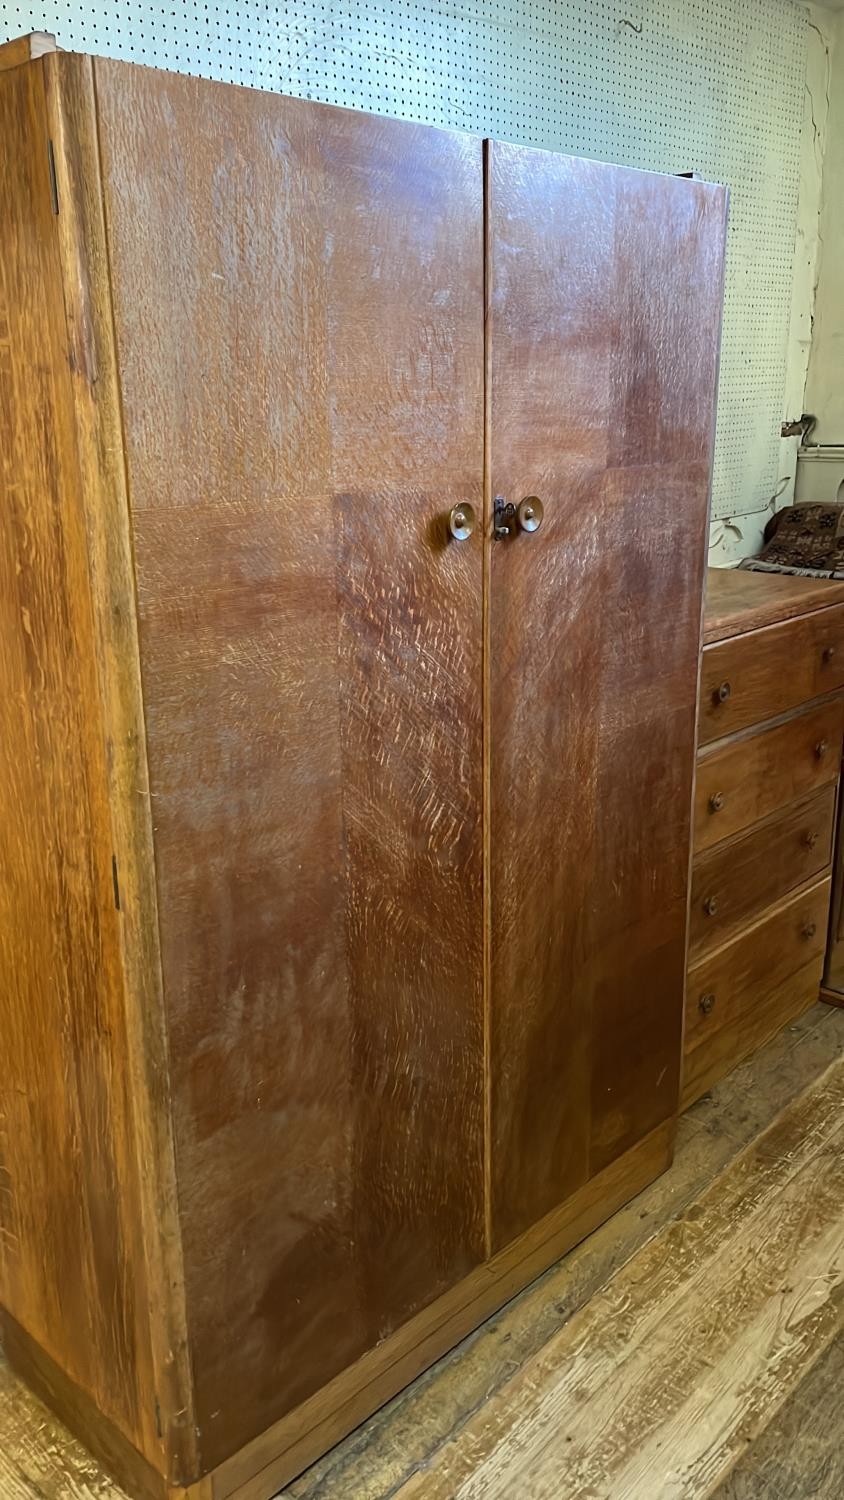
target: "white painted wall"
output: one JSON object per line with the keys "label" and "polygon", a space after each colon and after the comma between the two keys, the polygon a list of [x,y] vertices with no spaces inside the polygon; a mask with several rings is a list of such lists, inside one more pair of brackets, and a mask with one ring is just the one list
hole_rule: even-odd
{"label": "white painted wall", "polygon": [[844,11],[838,11],[835,44],[831,62],[829,95],[830,99],[829,136],[825,154],[820,212],[820,243],[814,304],[814,319],[805,392],[805,410],[816,415],[818,421],[809,441],[825,444],[844,444]]}
{"label": "white painted wall", "polygon": [[[838,436],[819,440],[844,442],[844,173],[844,12],[809,4],[809,26],[803,120],[800,143],[800,181],[786,380],[782,421],[798,420],[804,411],[817,411],[807,388],[807,371],[816,386],[827,382],[831,348],[838,349]],[[781,439],[779,475],[765,510],[744,516],[738,504],[736,517],[713,520],[709,563],[718,566],[730,565],[759,550],[765,525],[773,512],[792,502],[793,498],[798,438]],[[820,354],[819,326],[822,316],[829,329]],[[827,256],[822,256],[821,241],[828,245]]]}

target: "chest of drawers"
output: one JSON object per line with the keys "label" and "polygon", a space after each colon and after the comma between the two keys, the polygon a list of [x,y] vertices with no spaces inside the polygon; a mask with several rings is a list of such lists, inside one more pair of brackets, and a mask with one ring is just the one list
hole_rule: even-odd
{"label": "chest of drawers", "polygon": [[700,683],[684,1052],[683,1105],[688,1105],[753,1050],[818,998],[828,930],[834,834],[844,718],[844,584],[784,576],[709,570]]}

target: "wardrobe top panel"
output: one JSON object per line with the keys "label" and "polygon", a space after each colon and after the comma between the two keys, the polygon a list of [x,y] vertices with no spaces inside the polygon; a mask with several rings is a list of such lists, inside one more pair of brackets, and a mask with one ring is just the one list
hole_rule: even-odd
{"label": "wardrobe top panel", "polygon": [[[22,62],[35,59],[56,50],[54,37],[46,33],[38,32],[20,36],[0,47],[0,68],[17,65]],[[81,54],[91,57],[97,68],[104,66],[117,69],[135,69],[140,68],[149,73],[158,73],[164,76],[186,76],[132,62],[104,58],[91,54]],[[367,113],[317,101],[308,101],[314,109],[356,115]],[[225,90],[244,87],[240,85],[196,77],[196,82],[203,87]],[[667,175],[627,166],[618,170],[654,177]],[[424,128],[447,134],[474,134],[474,132],[442,131],[442,127],[426,126]],[[524,146],[524,150],[536,150],[540,155],[566,153],[548,153],[541,148]],[[268,90],[257,91],[273,96],[273,92]],[[297,97],[277,94],[274,97]],[[688,178],[687,172],[676,175]],[[699,184],[702,179],[695,179]]]}

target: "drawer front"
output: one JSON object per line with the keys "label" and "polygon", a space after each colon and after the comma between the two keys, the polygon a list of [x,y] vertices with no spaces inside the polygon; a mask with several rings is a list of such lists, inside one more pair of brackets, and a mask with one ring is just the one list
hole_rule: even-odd
{"label": "drawer front", "polygon": [[704,648],[702,656],[698,744],[703,744],[786,712],[816,697],[844,688],[844,605],[838,605]]}
{"label": "drawer front", "polygon": [[836,785],[832,783],[813,796],[789,807],[758,827],[698,855],[693,865],[689,941],[690,962],[702,957],[758,918],[771,905],[824,870],[831,862]]}
{"label": "drawer front", "polygon": [[696,772],[694,834],[694,846],[697,853],[738,832],[835,780],[839,771],[844,704],[838,699],[814,708],[785,723],[699,756]]}
{"label": "drawer front", "polygon": [[680,1107],[684,1110],[742,1061],[775,1035],[780,1029],[801,1014],[818,1000],[823,967],[823,954],[817,954],[809,963],[767,992],[758,1005],[746,1011],[735,1021],[707,1035],[685,1055]]}
{"label": "drawer front", "polygon": [[691,966],[688,973],[684,1049],[688,1053],[722,1027],[734,1026],[795,974],[817,961],[820,980],[826,941],[831,882],[828,877],[808,890],[781,903],[770,915],[707,958]]}

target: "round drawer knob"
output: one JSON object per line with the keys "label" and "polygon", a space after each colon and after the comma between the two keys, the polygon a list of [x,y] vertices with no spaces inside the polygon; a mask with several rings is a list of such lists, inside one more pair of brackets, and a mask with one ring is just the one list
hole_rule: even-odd
{"label": "round drawer knob", "polygon": [[821,739],[815,746],[815,755],[817,759],[822,759],[826,753],[828,748],[828,743],[826,739]]}
{"label": "round drawer knob", "polygon": [[704,1015],[710,1015],[716,1003],[716,995],[710,991],[701,995],[699,999],[699,1010]]}
{"label": "round drawer knob", "polygon": [[825,647],[822,653],[822,660],[824,664],[828,664],[835,657],[835,647],[830,645],[830,646]]}
{"label": "round drawer knob", "polygon": [[801,929],[801,934],[804,939],[808,940],[815,936],[817,928],[815,922],[811,921],[804,924]]}
{"label": "round drawer knob", "polygon": [[716,792],[709,797],[709,808],[712,813],[720,811],[724,805],[724,795],[720,792]]}
{"label": "round drawer knob", "polygon": [[715,691],[714,696],[716,703],[723,704],[727,702],[731,695],[731,686],[729,681],[723,681]]}
{"label": "round drawer knob", "polygon": [[718,908],[718,904],[717,899],[713,896],[709,896],[704,903],[704,910],[707,916],[713,916],[717,914]]}
{"label": "round drawer knob", "polygon": [[815,847],[818,841],[819,835],[817,831],[806,831],[803,836],[803,843],[807,848],[812,849]]}

